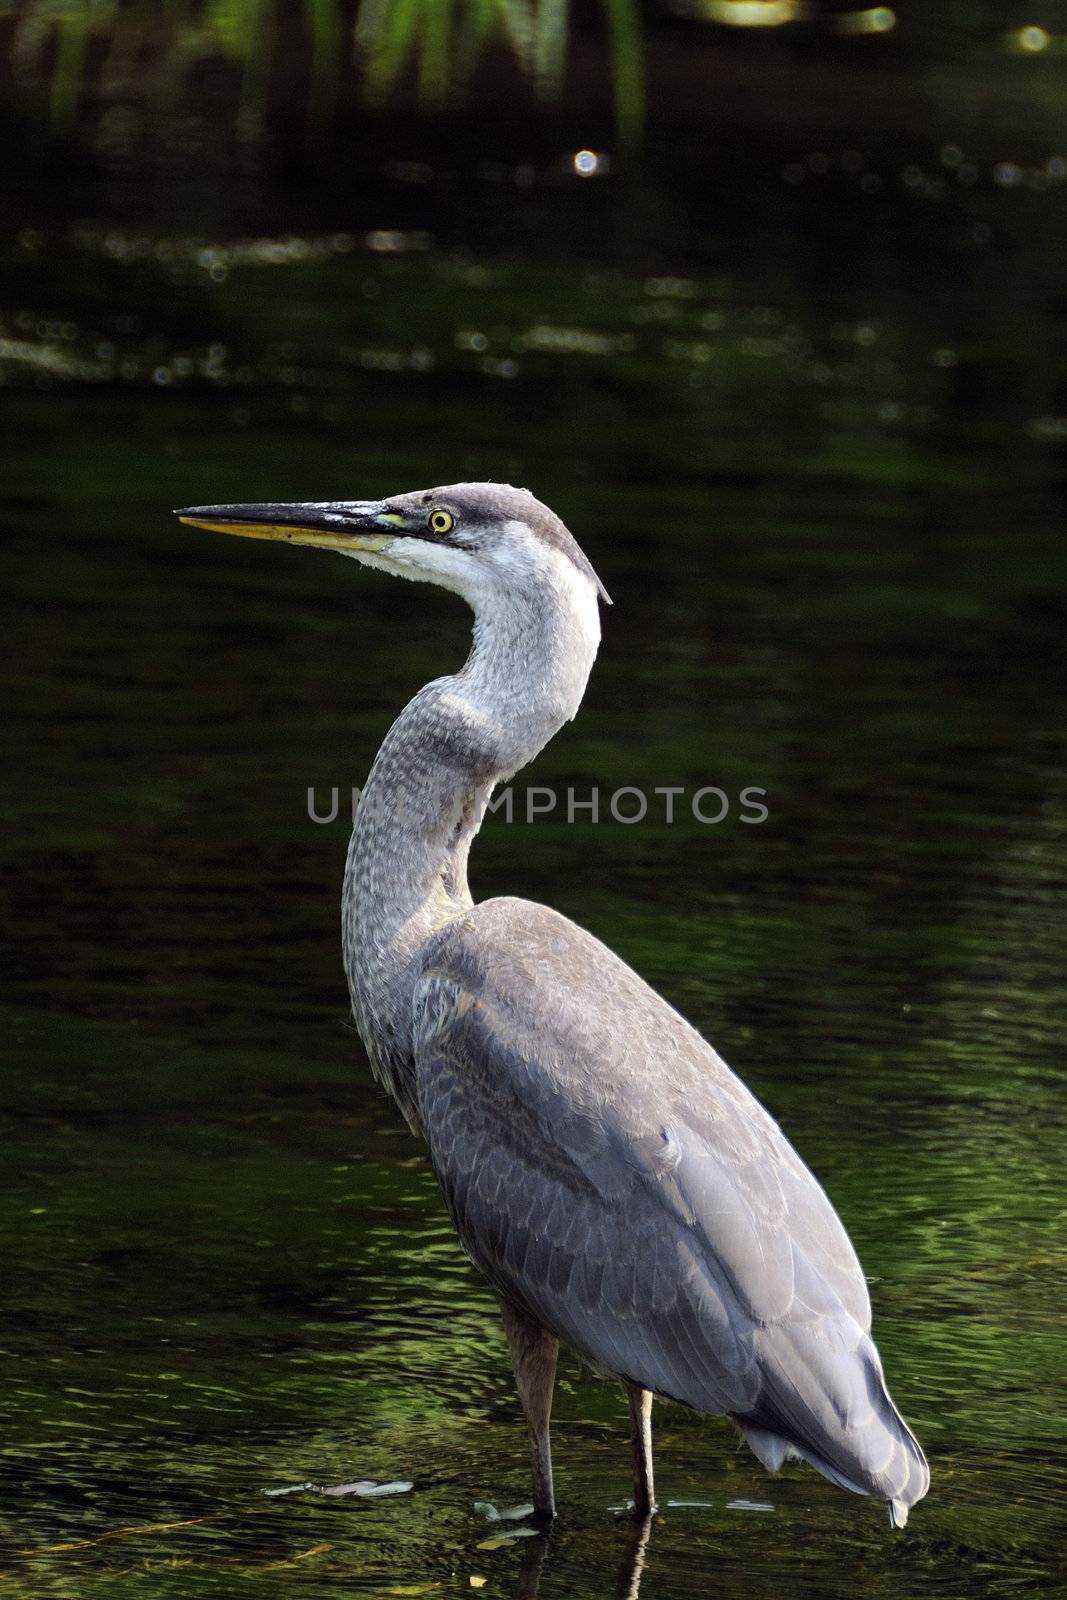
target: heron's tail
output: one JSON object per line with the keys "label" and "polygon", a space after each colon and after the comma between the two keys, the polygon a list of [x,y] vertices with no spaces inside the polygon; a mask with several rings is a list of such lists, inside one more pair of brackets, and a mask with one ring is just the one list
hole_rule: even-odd
{"label": "heron's tail", "polygon": [[736,1418],[751,1448],[767,1469],[777,1471],[788,1457],[805,1459],[828,1479],[855,1493],[882,1496],[889,1504],[891,1525],[903,1528],[910,1508],[929,1490],[929,1470],[923,1451],[888,1394],[877,1350],[866,1333],[844,1361],[840,1349],[834,1355],[818,1334],[809,1349],[798,1349],[798,1329],[791,1331],[789,1363],[775,1359],[773,1329],[763,1364],[765,1388],[754,1416]]}

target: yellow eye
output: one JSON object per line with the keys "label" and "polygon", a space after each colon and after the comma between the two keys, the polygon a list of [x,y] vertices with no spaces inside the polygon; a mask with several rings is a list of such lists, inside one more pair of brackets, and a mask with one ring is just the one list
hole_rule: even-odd
{"label": "yellow eye", "polygon": [[451,531],[455,524],[455,520],[451,513],[442,509],[434,510],[429,516],[428,523],[431,530],[437,535],[445,535]]}

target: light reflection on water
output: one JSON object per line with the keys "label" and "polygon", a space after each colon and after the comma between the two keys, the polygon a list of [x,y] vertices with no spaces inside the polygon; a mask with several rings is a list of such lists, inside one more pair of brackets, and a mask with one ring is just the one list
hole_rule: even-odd
{"label": "light reflection on water", "polygon": [[[428,232],[391,230],[218,243],[163,239],[80,226],[63,243],[26,228],[6,252],[5,277],[30,303],[16,304],[0,346],[0,383],[47,392],[91,387],[137,395],[156,388],[196,396],[223,390],[234,397],[226,421],[238,430],[288,419],[341,431],[358,425],[360,378],[505,381],[552,388],[588,385],[580,413],[594,407],[589,425],[559,444],[580,464],[618,390],[678,413],[684,447],[671,466],[737,472],[730,446],[738,434],[767,430],[766,448],[778,451],[785,431],[818,428],[895,459],[866,466],[858,449],[846,465],[853,472],[937,471],[941,464],[914,456],[911,442],[956,427],[966,411],[985,405],[1000,427],[1054,448],[1067,430],[1056,384],[1042,386],[1033,367],[991,393],[988,372],[1017,366],[1029,354],[1016,346],[1018,322],[984,322],[979,345],[962,324],[982,315],[980,295],[961,319],[961,303],[880,307],[860,289],[825,307],[781,280],[786,303],[760,301],[741,282],[660,275],[640,279],[587,270],[577,284],[555,272],[457,260],[437,252]],[[86,275],[94,286],[83,317],[72,316],[65,284]],[[512,475],[526,469],[521,437],[502,462]],[[630,441],[641,465],[647,441],[639,432]],[[294,325],[285,313],[293,300],[307,309]],[[123,287],[133,287],[135,311],[123,306]],[[340,315],[324,317],[323,290]],[[804,455],[796,453],[787,470],[804,471]],[[616,422],[634,425],[615,400]],[[214,336],[189,339],[193,324]]]}

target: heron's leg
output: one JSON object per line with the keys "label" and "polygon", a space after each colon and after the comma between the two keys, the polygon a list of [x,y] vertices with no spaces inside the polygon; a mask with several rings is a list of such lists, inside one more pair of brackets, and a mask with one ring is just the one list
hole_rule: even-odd
{"label": "heron's leg", "polygon": [[624,1379],[629,1400],[635,1512],[636,1517],[646,1517],[656,1510],[655,1501],[651,1422],[652,1394],[649,1390]]}
{"label": "heron's leg", "polygon": [[529,1316],[502,1299],[502,1313],[519,1394],[527,1420],[531,1447],[535,1515],[550,1519],[555,1516],[550,1439],[550,1419],[558,1353],[558,1340]]}

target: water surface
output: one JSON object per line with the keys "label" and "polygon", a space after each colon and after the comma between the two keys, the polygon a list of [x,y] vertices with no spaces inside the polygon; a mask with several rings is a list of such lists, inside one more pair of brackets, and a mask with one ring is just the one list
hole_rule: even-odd
{"label": "water surface", "polygon": [[[464,1260],[419,1149],[374,1086],[347,1016],[336,924],[347,823],[313,824],[306,797],[358,785],[404,697],[464,656],[467,622],[457,602],[303,551],[244,545],[175,525],[169,507],[202,501],[366,496],[474,475],[528,483],[567,517],[615,598],[585,709],[516,786],[766,789],[767,822],[643,821],[490,820],[471,864],[475,891],[545,898],[604,937],[704,1029],[775,1113],[839,1206],[871,1278],[878,1338],[896,1398],[929,1451],[934,1488],[897,1537],[879,1509],[796,1467],[770,1479],[722,1424],[658,1408],[659,1493],[668,1504],[643,1555],[642,1594],[993,1595],[1056,1591],[1064,1492],[1063,995],[1063,315],[1051,292],[1058,167],[1042,187],[983,181],[983,217],[947,198],[919,280],[889,243],[876,264],[858,248],[828,275],[817,241],[776,254],[781,212],[756,251],[668,271],[446,248],[431,230],[360,229],[241,240],[101,224],[23,229],[2,251],[10,652],[4,694],[12,735],[2,816],[10,932],[6,1019],[2,1443],[4,1536],[0,1583],[28,1596],[516,1594],[542,1554],[541,1595],[593,1599],[632,1585],[635,1532],[614,1517],[629,1482],[622,1396],[564,1363],[555,1436],[562,1523],[546,1554],[477,1506],[514,1507],[528,1496],[524,1437],[490,1294]],[[317,1493],[357,1481],[412,1484],[394,1497]]]}

